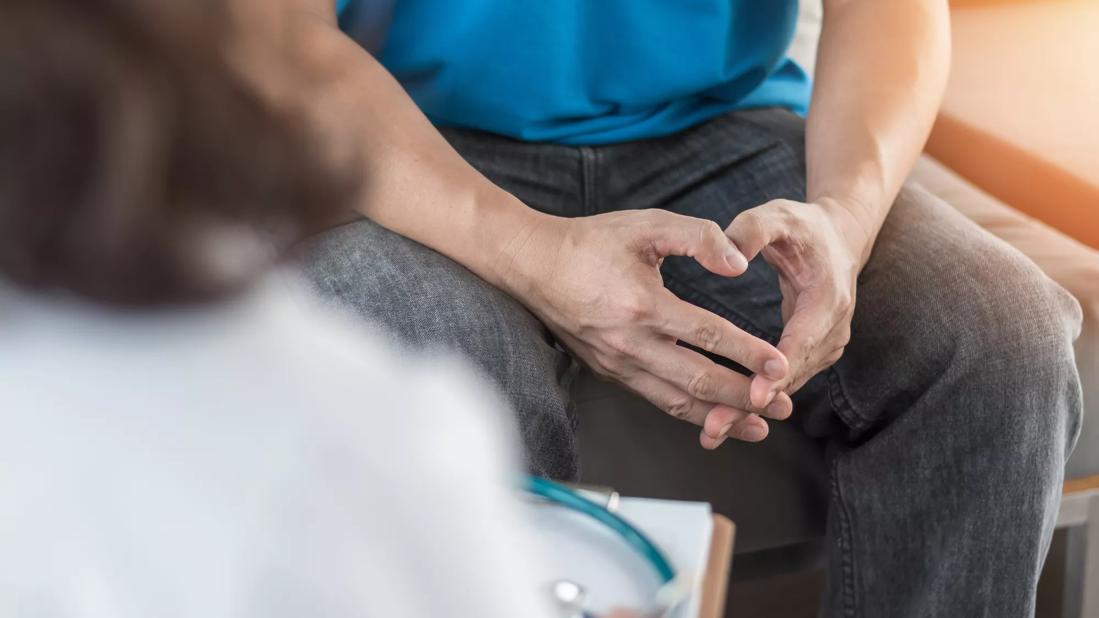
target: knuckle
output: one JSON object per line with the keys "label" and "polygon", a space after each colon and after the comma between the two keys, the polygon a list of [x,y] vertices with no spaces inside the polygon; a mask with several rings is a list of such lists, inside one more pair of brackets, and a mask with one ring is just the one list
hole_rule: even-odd
{"label": "knuckle", "polygon": [[650,314],[652,304],[638,296],[636,297],[627,297],[620,300],[619,307],[619,311],[623,318],[630,322],[640,321],[648,318]]}
{"label": "knuckle", "polygon": [[711,353],[715,352],[722,342],[723,336],[721,330],[712,324],[704,324],[695,329],[695,339],[699,348]]}
{"label": "knuckle", "polygon": [[718,240],[725,235],[719,225],[715,222],[710,220],[701,220],[699,227],[699,239],[700,243],[704,244],[710,241]]}
{"label": "knuckle", "polygon": [[765,204],[765,207],[772,212],[785,216],[791,213],[792,209],[792,202],[784,199],[775,199]]}
{"label": "knuckle", "polygon": [[651,208],[644,211],[642,216],[639,221],[643,225],[650,229],[660,229],[665,231],[676,228],[683,225],[679,215],[659,208]]}
{"label": "knuckle", "polygon": [[660,218],[660,213],[654,209],[649,209],[636,214],[636,223],[637,223],[645,228],[651,228],[659,226],[662,222]]}
{"label": "knuckle", "polygon": [[800,238],[808,235],[810,228],[815,226],[807,222],[801,212],[787,207],[783,209],[781,218],[783,227],[792,236]]}
{"label": "knuckle", "polygon": [[837,342],[838,346],[841,350],[847,346],[850,342],[851,338],[851,332],[850,328],[845,328],[840,334]]}
{"label": "knuckle", "polygon": [[592,372],[602,380],[614,382],[621,382],[615,371],[612,370],[602,363],[597,364],[592,364],[591,367]]}
{"label": "knuckle", "polygon": [[621,371],[617,369],[617,365],[609,359],[606,355],[596,353],[586,364],[593,373],[601,379],[626,384],[629,382]]}
{"label": "knuckle", "polygon": [[649,208],[642,211],[648,221],[652,222],[671,223],[677,218],[676,214],[660,208]]}
{"label": "knuckle", "polygon": [[762,217],[760,212],[756,209],[752,209],[744,212],[738,217],[746,230],[751,234],[757,236],[762,235],[764,230]]}
{"label": "knuckle", "polygon": [[802,345],[802,349],[806,355],[811,351],[817,348],[819,344],[819,338],[812,334],[806,334],[803,339]]}
{"label": "knuckle", "polygon": [[835,306],[837,311],[842,314],[846,315],[848,311],[852,309],[854,302],[853,296],[848,290],[842,290],[837,293],[835,299]]}
{"label": "knuckle", "polygon": [[712,400],[716,392],[716,382],[710,372],[704,370],[690,378],[687,387],[688,393],[696,398],[704,400]]}
{"label": "knuckle", "polygon": [[692,407],[692,402],[687,396],[677,396],[667,401],[665,405],[665,412],[676,419],[685,420],[689,418]]}
{"label": "knuckle", "polygon": [[614,334],[606,337],[605,341],[605,345],[609,353],[606,355],[613,360],[620,360],[631,356],[634,351],[635,346],[630,338],[622,334]]}

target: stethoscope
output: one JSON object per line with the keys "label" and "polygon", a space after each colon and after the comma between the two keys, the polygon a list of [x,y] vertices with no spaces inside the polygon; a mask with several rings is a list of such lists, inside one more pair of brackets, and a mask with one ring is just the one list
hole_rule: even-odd
{"label": "stethoscope", "polygon": [[[530,494],[588,516],[614,531],[648,562],[660,578],[661,584],[650,607],[642,612],[641,618],[669,618],[690,592],[689,581],[679,576],[662,551],[645,535],[610,509],[587,498],[568,487],[540,477],[526,476],[524,489]],[[561,618],[596,618],[584,608],[584,589],[572,581],[563,580],[554,583],[550,591],[553,601],[559,610]]]}

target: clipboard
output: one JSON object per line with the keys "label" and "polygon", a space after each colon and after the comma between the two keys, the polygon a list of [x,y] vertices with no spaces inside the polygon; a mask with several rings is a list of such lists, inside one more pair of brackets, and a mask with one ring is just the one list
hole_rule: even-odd
{"label": "clipboard", "polygon": [[[535,533],[536,549],[541,555],[537,575],[548,584],[560,580],[574,581],[585,590],[588,608],[596,612],[604,612],[615,607],[644,608],[650,604],[660,583],[653,569],[612,531],[578,513],[550,504],[530,504],[530,517]],[[719,618],[723,615],[735,528],[730,520],[713,512],[707,503],[620,497],[616,512],[651,538],[665,553],[678,572],[689,576],[691,592],[675,613],[675,618]]]}

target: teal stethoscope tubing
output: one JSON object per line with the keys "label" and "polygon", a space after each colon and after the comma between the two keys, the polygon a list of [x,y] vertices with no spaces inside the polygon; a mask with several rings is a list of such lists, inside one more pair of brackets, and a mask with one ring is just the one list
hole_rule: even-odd
{"label": "teal stethoscope tubing", "polygon": [[568,487],[540,477],[528,476],[525,479],[525,488],[527,492],[586,515],[609,527],[617,533],[650,563],[660,576],[662,584],[667,584],[675,578],[675,570],[657,546],[643,534],[619,516],[602,506],[582,496]]}

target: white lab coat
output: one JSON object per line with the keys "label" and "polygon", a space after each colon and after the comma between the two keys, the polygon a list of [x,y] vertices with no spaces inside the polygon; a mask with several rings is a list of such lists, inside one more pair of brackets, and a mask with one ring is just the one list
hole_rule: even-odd
{"label": "white lab coat", "polygon": [[531,617],[548,616],[540,583],[532,578],[530,545],[509,486],[517,469],[499,403],[456,363],[400,358],[380,338],[304,301],[282,282],[271,279],[236,301],[211,308],[125,314],[70,300],[50,300],[0,288],[0,616],[27,618]]}

